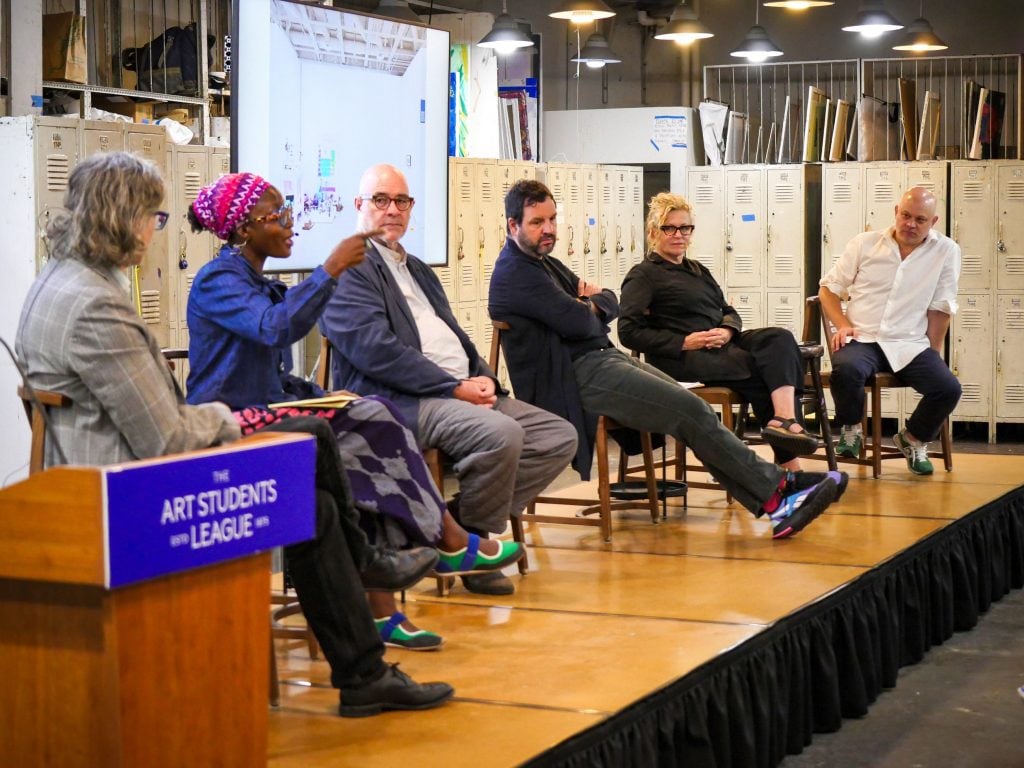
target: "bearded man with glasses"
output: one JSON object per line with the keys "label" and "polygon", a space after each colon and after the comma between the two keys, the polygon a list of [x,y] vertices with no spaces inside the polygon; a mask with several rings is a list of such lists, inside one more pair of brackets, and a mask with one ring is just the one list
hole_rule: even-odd
{"label": "bearded man with glasses", "polygon": [[740,314],[728,304],[719,284],[703,264],[687,256],[694,229],[691,206],[683,196],[662,192],[650,199],[647,229],[649,250],[644,260],[630,269],[622,285],[619,338],[626,347],[644,354],[649,363],[680,381],[699,381],[709,386],[721,386],[734,390],[750,403],[766,440],[773,448],[775,462],[790,471],[800,469],[798,456],[815,452],[819,443],[798,423],[796,400],[804,386],[804,366],[796,340],[790,332],[777,326],[743,330]]}

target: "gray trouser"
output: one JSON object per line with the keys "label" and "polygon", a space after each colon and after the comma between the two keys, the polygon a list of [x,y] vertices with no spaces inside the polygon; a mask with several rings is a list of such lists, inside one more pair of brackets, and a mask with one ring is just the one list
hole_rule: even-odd
{"label": "gray trouser", "polygon": [[575,429],[567,421],[544,410],[509,397],[499,397],[493,409],[455,399],[425,398],[420,401],[418,430],[420,446],[438,448],[454,460],[460,491],[460,520],[464,525],[481,530],[499,533],[504,530],[511,515],[519,515],[527,504],[545,488],[568,464],[575,454],[577,442]]}
{"label": "gray trouser", "polygon": [[573,363],[584,408],[590,412],[606,415],[627,426],[646,431],[668,434],[686,443],[718,482],[749,510],[755,513],[776,489],[785,472],[781,468],[760,458],[722,425],[712,408],[700,398],[684,389],[672,378],[655,368],[613,348],[587,353]]}

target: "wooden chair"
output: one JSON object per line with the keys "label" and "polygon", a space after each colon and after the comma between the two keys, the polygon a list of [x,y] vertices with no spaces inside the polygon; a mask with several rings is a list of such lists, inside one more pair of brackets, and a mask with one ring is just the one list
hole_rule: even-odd
{"label": "wooden chair", "polygon": [[[623,427],[608,416],[600,415],[598,421],[595,442],[595,452],[598,464],[598,499],[586,498],[565,498],[539,495],[525,510],[521,520],[512,519],[514,535],[522,536],[522,521],[600,527],[603,539],[607,542],[612,539],[612,510],[644,508],[649,510],[652,522],[656,523],[660,520],[658,505],[659,500],[652,443],[650,433],[640,431],[646,490],[646,496],[642,504],[635,500],[612,501],[608,447],[608,431]],[[490,368],[497,374],[500,363],[501,335],[512,327],[505,321],[492,321],[493,331],[489,359]],[[576,518],[536,513],[536,504],[569,505],[584,508],[578,512]]]}
{"label": "wooden chair", "polygon": [[[864,439],[859,457],[835,457],[830,434],[826,450],[831,467],[838,461],[872,467],[873,478],[881,477],[881,465],[883,460],[904,459],[904,455],[897,447],[882,444],[882,390],[905,387],[894,374],[879,372],[868,379],[865,386],[868,402],[863,422]],[[804,339],[816,334],[815,327],[819,318],[824,345],[831,361],[831,349],[828,343],[833,329],[821,309],[819,298],[814,296],[807,298],[804,326]],[[943,459],[946,471],[953,471],[952,445],[948,419],[943,422],[940,432],[941,451],[929,452],[930,457]],[[822,386],[829,386],[830,372],[820,372]],[[804,458],[824,458],[816,455]],[[870,418],[870,431],[867,425]]]}
{"label": "wooden chair", "polygon": [[[445,464],[448,458],[438,448],[423,448],[422,452],[424,460],[440,493],[444,497]],[[328,337],[321,335],[319,357],[315,377],[316,384],[323,390],[329,390],[332,350]],[[436,576],[438,595],[443,596],[448,595],[455,581],[454,577],[446,576]],[[512,528],[514,541],[524,544],[522,529],[517,520],[513,519]],[[518,563],[519,573],[525,575],[528,571],[528,558],[525,553]],[[404,602],[404,592],[401,600]]]}

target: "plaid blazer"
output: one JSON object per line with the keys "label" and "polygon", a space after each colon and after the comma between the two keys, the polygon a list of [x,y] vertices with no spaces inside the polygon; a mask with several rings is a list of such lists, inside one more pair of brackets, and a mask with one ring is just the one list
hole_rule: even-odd
{"label": "plaid blazer", "polygon": [[[228,409],[221,404],[185,405],[156,341],[133,309],[116,268],[91,267],[75,259],[49,260],[32,286],[22,309],[16,341],[16,353],[27,369],[30,385],[69,396],[72,406],[50,410],[57,438],[70,464],[101,465],[201,448],[238,437],[238,429]],[[47,441],[46,465],[60,463],[52,439]]]}

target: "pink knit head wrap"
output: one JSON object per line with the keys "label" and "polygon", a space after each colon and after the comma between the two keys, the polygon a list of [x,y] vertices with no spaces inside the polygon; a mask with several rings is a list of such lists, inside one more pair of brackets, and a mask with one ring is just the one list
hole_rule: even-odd
{"label": "pink knit head wrap", "polygon": [[250,173],[234,173],[225,175],[212,184],[201,189],[192,205],[194,211],[199,221],[222,240],[228,240],[238,225],[242,223],[270,185],[263,177]]}

